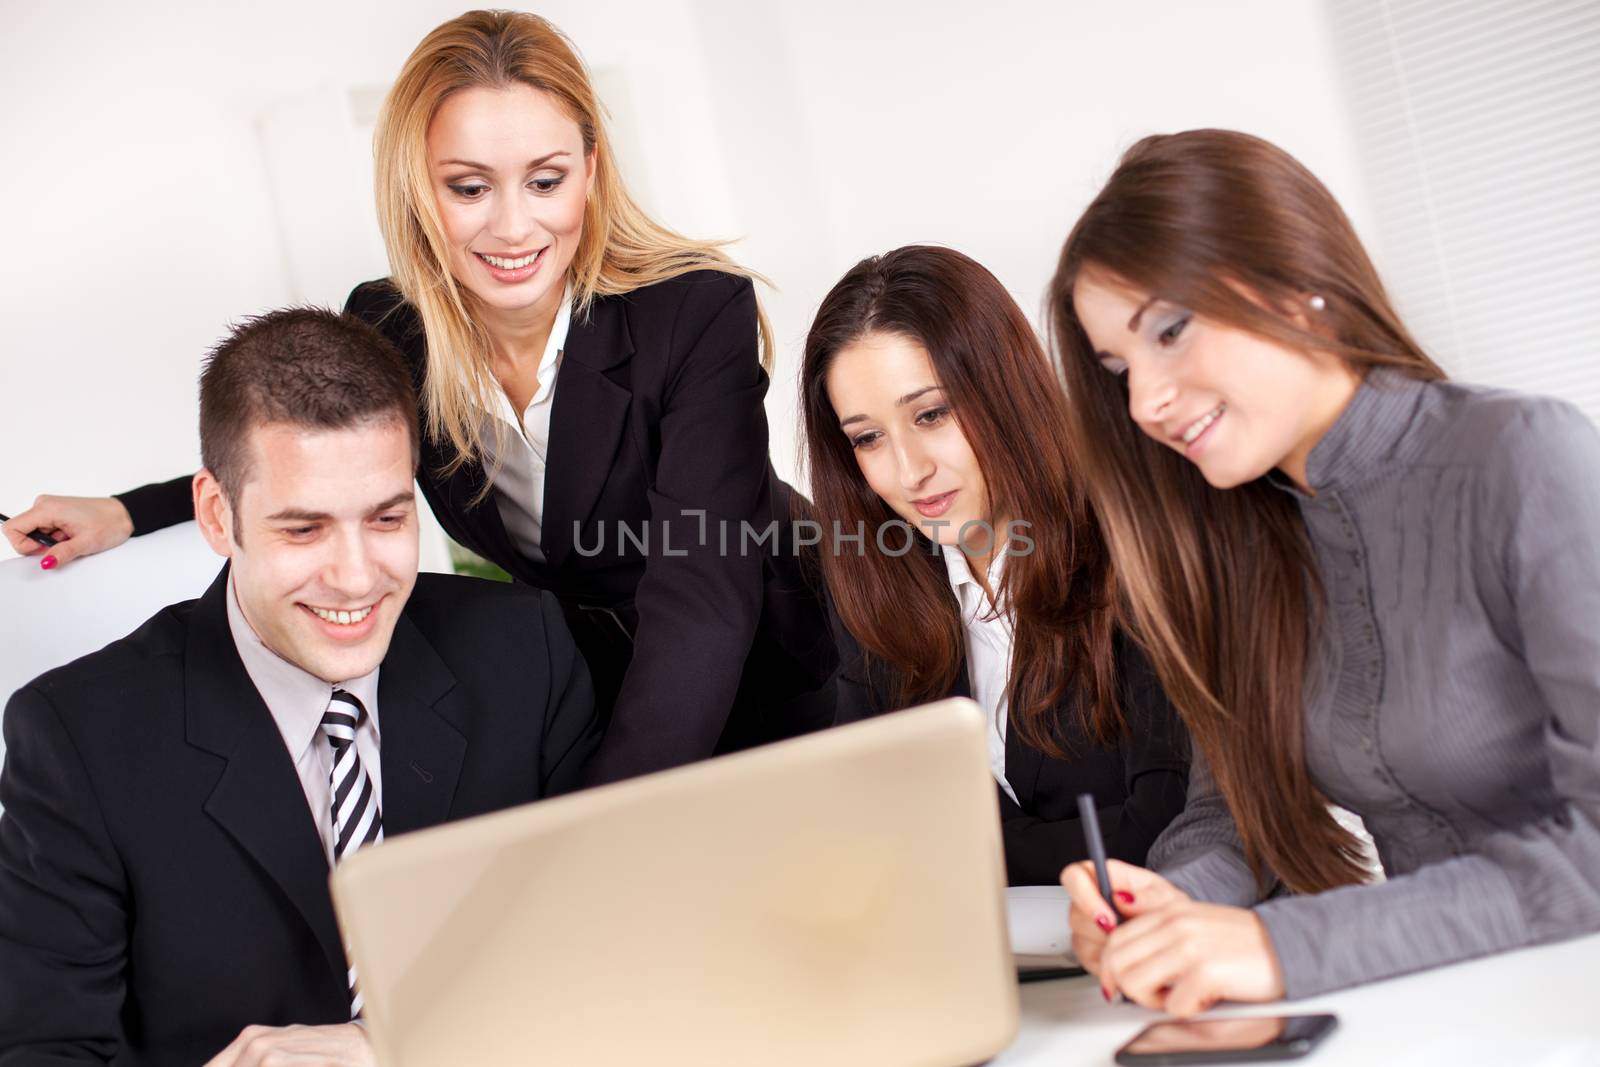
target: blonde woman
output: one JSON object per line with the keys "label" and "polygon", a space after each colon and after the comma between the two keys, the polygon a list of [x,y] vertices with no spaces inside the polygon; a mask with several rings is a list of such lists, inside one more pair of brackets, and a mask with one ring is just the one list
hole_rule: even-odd
{"label": "blonde woman", "polygon": [[[788,489],[771,472],[763,397],[768,383],[758,340],[770,336],[747,272],[715,245],[678,236],[643,214],[622,185],[590,78],[570,42],[550,23],[530,13],[471,11],[434,29],[410,56],[386,99],[375,139],[378,209],[393,276],[355,287],[345,309],[378,327],[406,356],[418,385],[425,437],[419,480],[432,509],[451,536],[522,580],[557,594],[593,674],[602,714],[615,710],[588,777],[598,783],[674,766],[811,726],[805,700],[774,706],[825,681],[833,656],[820,610],[783,563],[794,557],[744,534],[788,518]],[[47,568],[192,516],[188,478],[100,500],[46,497],[4,527],[19,552],[39,547],[22,535],[37,526],[54,531],[61,543],[40,561]]]}

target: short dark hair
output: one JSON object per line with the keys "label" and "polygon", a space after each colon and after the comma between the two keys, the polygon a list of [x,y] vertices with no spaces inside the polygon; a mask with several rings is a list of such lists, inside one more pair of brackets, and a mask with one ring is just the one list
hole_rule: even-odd
{"label": "short dark hair", "polygon": [[250,474],[249,432],[257,426],[276,422],[311,429],[338,430],[393,419],[407,427],[414,467],[420,457],[415,388],[403,359],[393,345],[371,326],[353,316],[318,308],[289,308],[252,317],[238,325],[210,352],[200,378],[200,432],[202,461],[233,504]]}

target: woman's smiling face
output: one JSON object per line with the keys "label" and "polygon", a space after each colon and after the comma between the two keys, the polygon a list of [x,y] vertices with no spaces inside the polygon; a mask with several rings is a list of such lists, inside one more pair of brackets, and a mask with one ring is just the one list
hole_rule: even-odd
{"label": "woman's smiling face", "polygon": [[1089,272],[1079,277],[1073,289],[1073,308],[1103,368],[1127,378],[1129,413],[1146,435],[1184,455],[1213,487],[1227,489],[1252,481],[1277,468],[1305,487],[1307,456],[1340,414],[1360,380],[1356,372],[1334,356],[1291,349],[1269,339],[1207,319],[1188,309]]}
{"label": "woman's smiling face", "polygon": [[449,269],[459,284],[476,296],[485,308],[502,312],[555,311],[565,287],[565,279],[582,236],[584,211],[594,178],[594,157],[585,152],[581,128],[549,94],[523,84],[501,89],[473,88],[450,95],[436,112],[427,132],[428,166],[449,255]]}
{"label": "woman's smiling face", "polygon": [[[870,332],[838,350],[827,371],[826,389],[842,433],[848,437],[861,473],[871,489],[899,516],[939,544],[954,546],[966,523],[992,523],[985,481],[974,452],[955,417],[935,374],[927,350],[917,341],[896,333]],[[987,533],[979,526],[968,530],[968,548],[987,541]]]}

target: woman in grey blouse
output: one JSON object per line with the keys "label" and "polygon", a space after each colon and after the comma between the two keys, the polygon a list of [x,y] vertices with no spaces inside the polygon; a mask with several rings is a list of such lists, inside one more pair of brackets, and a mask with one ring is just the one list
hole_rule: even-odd
{"label": "woman in grey blouse", "polygon": [[[1121,925],[1081,865],[1066,870],[1076,950],[1106,991],[1182,1015],[1218,1001],[1290,998],[1600,929],[1600,433],[1570,404],[1450,383],[1403,328],[1349,222],[1321,183],[1281,150],[1244,134],[1198,130],[1135,144],[1067,240],[1050,303],[1088,478],[1118,566],[1126,610],[1198,745],[1187,808],[1150,851],[1151,871],[1118,865],[1113,874]],[[1387,877],[1375,884],[1361,865],[1357,841],[1330,817],[1330,800],[1363,816]]]}

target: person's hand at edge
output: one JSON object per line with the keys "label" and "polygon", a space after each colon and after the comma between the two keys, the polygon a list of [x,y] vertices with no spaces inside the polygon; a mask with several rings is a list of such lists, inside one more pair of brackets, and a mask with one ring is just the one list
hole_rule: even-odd
{"label": "person's hand at edge", "polygon": [[1128,920],[1111,933],[1099,957],[1101,988],[1117,990],[1139,1005],[1185,1018],[1198,1014],[1220,1001],[1263,1002],[1281,999],[1286,991],[1277,953],[1264,924],[1251,909],[1184,901]]}
{"label": "person's hand at edge", "polygon": [[[1114,910],[1100,895],[1093,862],[1083,860],[1062,870],[1061,883],[1071,898],[1069,917],[1073,951],[1080,964],[1092,974],[1100,974],[1101,956],[1110,934],[1117,927],[1119,914],[1128,919],[1189,901],[1189,897],[1155,872],[1110,858],[1107,868],[1117,902]],[[1110,1000],[1110,989],[1102,981],[1102,993]]]}
{"label": "person's hand at edge", "polygon": [[366,1030],[355,1022],[335,1025],[271,1027],[265,1026],[247,1026],[237,1038],[208,1062],[204,1067],[260,1067],[264,1064],[304,1064],[309,1067],[375,1067],[376,1061]]}
{"label": "person's hand at edge", "polygon": [[[114,497],[77,497],[40,495],[28,510],[14,516],[0,527],[14,550],[21,555],[43,554],[39,565],[46,570],[55,569],[77,558],[114,548],[127,540],[133,534],[133,522],[126,507]],[[27,535],[34,530],[41,530],[59,542],[48,549]]]}

